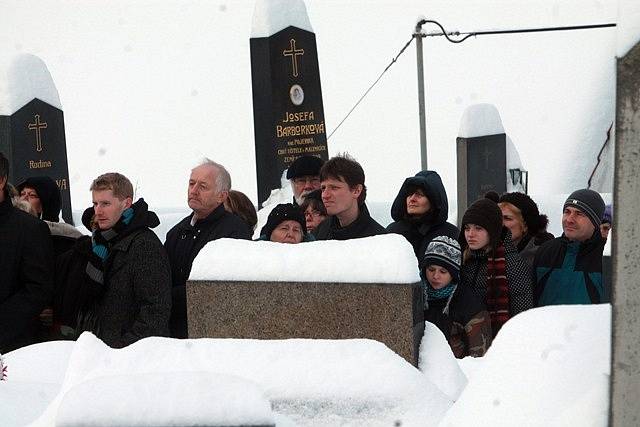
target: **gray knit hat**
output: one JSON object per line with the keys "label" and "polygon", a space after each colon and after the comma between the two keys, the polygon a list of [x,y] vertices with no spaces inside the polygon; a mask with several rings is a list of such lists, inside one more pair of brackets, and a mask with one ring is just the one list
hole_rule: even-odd
{"label": "gray knit hat", "polygon": [[422,261],[420,264],[421,275],[424,275],[424,269],[430,265],[437,265],[446,268],[452,276],[452,283],[458,283],[459,279],[460,266],[462,261],[461,250],[459,243],[454,239],[447,236],[437,236],[429,243]]}
{"label": "gray knit hat", "polygon": [[605,209],[605,204],[599,193],[590,189],[581,189],[573,192],[564,203],[563,210],[568,206],[576,208],[584,212],[594,225],[597,230],[600,226]]}

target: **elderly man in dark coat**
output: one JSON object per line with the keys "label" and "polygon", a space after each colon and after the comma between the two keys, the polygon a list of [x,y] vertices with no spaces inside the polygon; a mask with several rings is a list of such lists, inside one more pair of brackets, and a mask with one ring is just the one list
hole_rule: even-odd
{"label": "elderly man in dark coat", "polygon": [[53,250],[48,228],[42,221],[14,207],[7,191],[7,183],[9,168],[7,159],[0,152],[0,353],[8,352],[19,347],[33,343],[38,325],[37,316],[52,298],[53,284]]}
{"label": "elderly man in dark coat", "polygon": [[172,309],[170,325],[172,338],[187,338],[186,283],[189,277],[194,259],[200,251],[208,242],[222,238],[251,239],[251,231],[246,223],[239,217],[225,210],[224,205],[231,187],[231,180],[229,172],[221,165],[208,159],[191,171],[188,187],[188,205],[193,211],[190,215],[184,218],[167,233],[165,244],[171,266],[172,290]]}

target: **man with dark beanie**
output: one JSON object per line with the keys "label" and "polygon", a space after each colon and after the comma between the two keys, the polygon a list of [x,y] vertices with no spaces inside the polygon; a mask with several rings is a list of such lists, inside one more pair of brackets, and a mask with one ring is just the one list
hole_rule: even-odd
{"label": "man with dark beanie", "polygon": [[290,166],[287,171],[286,178],[290,181],[294,195],[293,204],[297,206],[302,204],[307,194],[315,190],[320,189],[320,170],[324,163],[320,157],[305,155],[296,159]]}
{"label": "man with dark beanie", "polygon": [[502,223],[502,216],[499,206],[492,200],[485,198],[472,203],[463,216],[459,240],[463,251],[463,265],[461,271],[461,286],[468,286],[486,306],[490,316],[492,333],[494,337],[504,324],[513,316],[532,307],[532,286],[530,266],[520,256],[511,240],[511,232]]}
{"label": "man with dark beanie", "polygon": [[563,235],[543,244],[539,249],[534,259],[533,270],[535,284],[534,297],[537,306],[568,304],[583,304],[600,303],[603,295],[602,270],[602,256],[605,242],[600,233],[600,224],[606,205],[598,193],[589,189],[582,189],[573,192],[564,203],[562,221]]}
{"label": "man with dark beanie", "polygon": [[8,352],[20,347],[31,344],[35,341],[38,328],[37,319],[42,310],[51,300],[53,289],[53,250],[48,228],[44,223],[33,216],[14,207],[8,191],[9,162],[0,152],[0,353]]}

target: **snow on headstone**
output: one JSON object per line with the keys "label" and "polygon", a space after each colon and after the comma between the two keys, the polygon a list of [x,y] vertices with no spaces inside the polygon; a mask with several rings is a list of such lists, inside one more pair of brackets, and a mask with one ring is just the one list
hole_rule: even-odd
{"label": "snow on headstone", "polygon": [[528,310],[514,317],[502,328],[485,356],[482,364],[470,379],[468,385],[442,421],[442,425],[485,425],[489,426],[538,425],[606,425],[608,409],[608,379],[610,372],[611,306],[607,304],[593,305],[550,306]]}
{"label": "snow on headstone", "polygon": [[35,98],[40,100],[59,109],[63,109],[52,77],[44,61],[36,56],[29,54],[21,54],[0,60],[0,115],[11,115]]}
{"label": "snow on headstone", "polygon": [[[284,413],[288,416],[311,417],[321,412],[335,420],[382,416],[398,419],[407,409],[419,406],[422,413],[431,416],[436,422],[452,403],[428,379],[410,364],[382,344],[371,340],[307,340],[301,339],[277,340],[198,339],[194,340],[179,340],[155,337],[144,339],[122,349],[111,349],[90,333],[84,333],[78,340],[71,355],[65,380],[58,395],[33,426],[52,426],[68,392],[89,381],[98,381],[108,386],[112,400],[111,412],[122,405],[121,393],[131,393],[121,388],[134,386],[125,379],[132,376],[155,375],[169,381],[165,387],[154,382],[156,393],[166,393],[173,382],[168,379],[177,376],[203,374],[207,373],[234,376],[257,384],[271,402],[275,412]],[[207,394],[205,389],[212,386],[211,381],[193,383],[193,394]]]}
{"label": "snow on headstone", "polygon": [[66,222],[73,223],[71,208],[70,189],[64,121],[64,117],[58,93],[51,76],[44,62],[38,57],[28,54],[20,54],[0,63],[0,149],[10,162],[10,172],[9,179],[13,184],[18,185],[28,178],[36,176],[47,176],[54,180],[61,192],[63,217]]}
{"label": "snow on headstone", "polygon": [[103,376],[79,383],[66,392],[60,404],[55,421],[56,427],[82,426],[87,427],[122,426],[138,427],[179,426],[274,426],[275,422],[269,401],[264,397],[264,392],[253,382],[235,376],[202,372],[162,373],[163,372]]}
{"label": "snow on headstone", "polygon": [[445,394],[453,400],[457,400],[460,394],[464,389],[467,383],[467,378],[460,368],[456,359],[443,333],[439,330],[437,326],[429,322],[425,322],[425,328],[423,337],[420,345],[419,358],[419,368],[431,382],[432,382]]}
{"label": "snow on headstone", "polygon": [[502,194],[507,190],[507,176],[506,137],[500,116],[496,107],[490,104],[476,104],[468,107],[463,114],[460,126],[459,135],[456,141],[457,169],[457,199],[458,223],[460,223],[463,215],[468,206],[489,191],[493,191]]}
{"label": "snow on headstone", "polygon": [[189,280],[303,282],[366,283],[416,283],[420,281],[417,263],[412,247],[403,236],[395,234],[382,235],[345,241],[318,241],[296,244],[286,244],[263,241],[256,242],[234,239],[221,239],[210,242],[200,251],[193,263]]}
{"label": "snow on headstone", "polygon": [[619,59],[623,57],[638,43],[640,43],[640,3],[636,0],[618,0],[618,10],[616,34],[616,42],[617,46],[616,55]]}
{"label": "snow on headstone", "polygon": [[305,4],[303,0],[257,0],[255,4],[251,33],[251,38],[268,37],[290,26],[294,26],[307,31],[313,32],[308,16]]}

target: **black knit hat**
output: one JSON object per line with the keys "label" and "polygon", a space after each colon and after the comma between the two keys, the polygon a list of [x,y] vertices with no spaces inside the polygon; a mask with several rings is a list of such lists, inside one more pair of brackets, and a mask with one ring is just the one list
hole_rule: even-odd
{"label": "black knit hat", "polygon": [[436,236],[428,245],[425,254],[420,264],[420,274],[424,279],[424,270],[430,265],[437,265],[447,269],[452,277],[452,283],[458,283],[459,279],[460,266],[462,261],[461,250],[459,243],[455,240],[447,236]]}
{"label": "black knit hat", "polygon": [[298,158],[294,161],[288,169],[286,177],[288,179],[292,179],[303,176],[319,176],[320,170],[325,161],[318,157],[305,155]]}
{"label": "black knit hat", "polygon": [[597,230],[600,226],[605,209],[605,204],[600,194],[595,191],[588,189],[581,189],[573,192],[567,199],[564,204],[563,209],[568,206],[576,208],[584,212],[594,225]]}
{"label": "black knit hat", "polygon": [[521,213],[528,230],[528,234],[535,235],[539,232],[545,230],[548,223],[548,219],[546,215],[540,215],[537,204],[526,194],[520,192],[504,193],[499,200],[500,203],[508,203],[516,207]]}
{"label": "black knit hat", "polygon": [[42,219],[54,222],[59,222],[59,215],[62,205],[60,192],[57,185],[53,179],[47,176],[37,176],[28,178],[17,186],[18,193],[20,192],[25,188],[31,188],[35,190],[41,203],[42,209]]}
{"label": "black knit hat", "polygon": [[287,220],[292,220],[298,222],[301,226],[303,232],[303,236],[306,236],[307,232],[306,225],[306,220],[300,208],[290,203],[285,204],[279,204],[273,208],[268,217],[266,225],[261,230],[261,236],[266,236],[266,239],[269,240],[273,231],[281,223]]}
{"label": "black knit hat", "polygon": [[459,240],[464,249],[468,246],[464,234],[464,226],[467,224],[473,224],[478,225],[486,229],[489,235],[491,247],[496,247],[501,235],[503,223],[501,210],[495,202],[487,198],[483,198],[474,202],[465,212],[462,219],[460,236]]}

